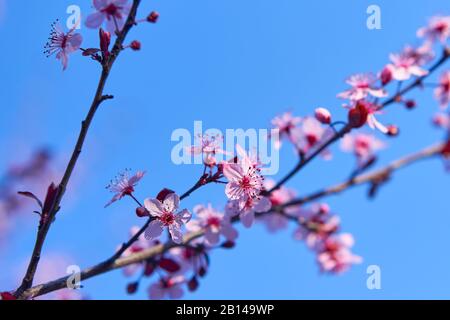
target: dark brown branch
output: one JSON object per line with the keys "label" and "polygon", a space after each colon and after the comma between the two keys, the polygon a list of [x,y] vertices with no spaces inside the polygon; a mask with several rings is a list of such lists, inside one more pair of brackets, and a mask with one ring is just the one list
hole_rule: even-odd
{"label": "dark brown branch", "polygon": [[38,266],[43,246],[52,223],[60,208],[60,205],[71,177],[83,148],[91,124],[98,109],[102,102],[113,98],[112,96],[103,94],[105,85],[110,73],[112,67],[116,59],[119,55],[122,49],[124,40],[134,24],[137,10],[141,0],[134,0],[133,4],[126,22],[122,30],[118,35],[109,58],[102,65],[102,72],[98,84],[96,92],[86,118],[82,121],[81,128],[78,138],[70,159],[63,176],[59,184],[57,194],[55,200],[49,213],[49,220],[40,225],[32,255],[25,275],[21,285],[16,291],[15,296],[20,297],[24,291],[32,286],[34,277]]}

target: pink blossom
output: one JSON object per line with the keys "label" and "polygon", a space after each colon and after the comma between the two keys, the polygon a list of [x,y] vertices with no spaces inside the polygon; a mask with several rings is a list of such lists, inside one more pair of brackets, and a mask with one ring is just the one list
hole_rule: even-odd
{"label": "pink blossom", "polygon": [[220,154],[228,154],[222,149],[223,141],[223,137],[220,135],[211,136],[206,134],[198,137],[199,145],[193,146],[187,148],[190,153],[194,155],[204,155],[204,161],[205,165],[212,166],[216,164],[217,162],[215,155]]}
{"label": "pink blossom", "polygon": [[301,118],[299,117],[294,117],[291,112],[286,112],[278,116],[277,116],[272,120],[272,124],[274,128],[279,130],[279,138],[278,140],[273,143],[275,143],[275,147],[279,149],[281,146],[281,139],[286,138],[290,141],[293,142],[291,136],[291,131],[301,122]]}
{"label": "pink blossom", "polygon": [[180,267],[178,274],[182,274],[187,272],[192,269],[196,274],[203,273],[207,270],[209,263],[206,257],[208,253],[209,246],[205,246],[204,242],[204,238],[199,238],[190,242],[191,247],[175,247],[169,250],[169,255],[173,258],[179,263]]}
{"label": "pink blossom", "polygon": [[168,228],[172,240],[176,243],[182,243],[183,237],[181,230],[182,225],[190,221],[191,217],[191,213],[187,209],[183,209],[181,212],[175,213],[178,209],[180,200],[178,195],[171,193],[169,193],[162,202],[157,199],[146,199],[144,203],[145,208],[149,211],[150,215],[155,218],[150,224],[145,233],[145,237],[148,239],[154,239],[158,237],[162,234],[164,228]]}
{"label": "pink blossom", "polygon": [[56,22],[51,25],[51,31],[48,42],[45,46],[45,50],[44,52],[48,57],[56,53],[56,59],[60,60],[63,66],[63,70],[66,70],[68,65],[68,55],[76,51],[80,48],[82,42],[82,38],[81,34],[75,32],[76,25],[70,30],[66,33],[63,32],[60,23]]}
{"label": "pink blossom", "polygon": [[387,68],[391,71],[393,79],[400,81],[404,81],[409,79],[413,76],[422,77],[428,74],[428,71],[421,68],[420,67],[417,59],[407,52],[405,52],[398,54],[391,54],[390,59],[392,63],[387,65]]}
{"label": "pink blossom", "polygon": [[146,172],[142,171],[137,171],[136,174],[129,178],[129,170],[125,170],[125,171],[121,173],[113,180],[111,182],[106,188],[110,190],[111,192],[115,194],[111,200],[104,206],[107,207],[113,203],[121,199],[127,195],[131,195],[134,191],[134,189],[139,181],[142,179]]}
{"label": "pink blossom", "polygon": [[356,101],[364,99],[369,95],[380,98],[387,96],[387,92],[384,89],[375,87],[375,83],[379,80],[372,74],[368,73],[369,74],[357,74],[352,76],[346,81],[352,88],[339,94],[337,96],[344,99],[348,99]]}
{"label": "pink blossom", "polygon": [[437,126],[438,127],[445,129],[450,129],[450,114],[446,113],[437,113],[433,118],[433,124]]}
{"label": "pink blossom", "polygon": [[348,152],[353,152],[361,164],[371,158],[377,150],[384,148],[385,144],[380,140],[373,135],[361,133],[355,134],[348,134],[343,137],[341,144],[341,150]]}
{"label": "pink blossom", "polygon": [[436,16],[431,18],[428,26],[420,28],[417,32],[417,37],[425,37],[429,41],[433,42],[436,41],[440,41],[441,43],[445,43],[450,34],[450,16]]}
{"label": "pink blossom", "polygon": [[[269,232],[273,233],[284,229],[288,226],[289,220],[285,215],[294,216],[298,216],[300,209],[296,206],[289,206],[283,210],[285,214],[281,214],[275,211],[271,211],[263,215],[259,221],[263,222],[266,226]],[[295,198],[296,194],[294,190],[282,186],[281,188],[275,190],[270,194],[269,199],[273,208],[274,207],[287,203]],[[267,180],[264,184],[265,188],[268,190],[272,189],[275,185],[275,181],[271,180]]]}
{"label": "pink blossom", "polygon": [[432,47],[429,43],[426,43],[421,46],[416,48],[411,46],[406,46],[403,51],[403,53],[405,57],[409,57],[413,59],[417,65],[421,66],[433,60],[434,56],[435,56]]}
{"label": "pink blossom", "polygon": [[362,262],[362,257],[355,255],[351,252],[351,248],[354,244],[354,240],[352,235],[346,233],[337,235],[327,238],[322,247],[317,257],[317,261],[319,262],[321,269],[325,272],[337,273],[341,273],[346,271],[354,264],[358,264]]}
{"label": "pink blossom", "polygon": [[309,247],[315,249],[334,233],[337,232],[340,226],[340,221],[339,217],[331,213],[328,205],[324,204],[316,204],[309,209],[301,211],[299,219],[299,228],[294,233],[294,238],[298,240],[304,240]]}
{"label": "pink blossom", "polygon": [[229,200],[238,200],[239,208],[243,209],[248,201],[257,200],[259,197],[263,189],[263,183],[264,179],[260,173],[260,169],[256,165],[240,146],[237,146],[237,150],[241,157],[237,163],[224,163],[223,172],[224,175],[229,181],[225,188],[225,192]]}
{"label": "pink blossom", "polygon": [[158,282],[155,283],[150,286],[148,292],[150,299],[155,300],[159,300],[163,299],[167,297],[171,299],[179,299],[183,296],[183,292],[182,285],[186,282],[183,276],[179,275],[179,276],[161,278]]}
{"label": "pink blossom", "polygon": [[205,241],[208,246],[214,245],[218,243],[220,239],[220,235],[223,235],[227,241],[234,241],[237,237],[237,232],[231,225],[229,217],[220,212],[216,211],[210,204],[207,206],[199,205],[194,208],[194,212],[197,216],[197,219],[191,221],[185,226],[189,231],[196,232],[204,229],[205,236],[204,234]]}
{"label": "pink blossom", "polygon": [[[333,134],[333,130],[327,126],[325,127],[317,120],[313,117],[306,117],[302,119],[302,120],[300,125],[292,130],[292,138],[295,144],[299,151],[306,155],[313,152],[315,148],[319,147],[322,141],[324,141]],[[322,155],[326,158],[330,158],[331,154],[326,150]]]}
{"label": "pink blossom", "polygon": [[99,28],[103,23],[106,19],[107,25],[107,30],[111,32],[123,30],[122,29],[125,22],[131,7],[127,2],[129,0],[94,0],[93,3],[96,12],[88,16],[86,20],[86,27],[95,29]]}
{"label": "pink blossom", "polygon": [[436,98],[439,102],[442,108],[446,108],[447,107],[449,102],[450,102],[450,71],[445,71],[441,76],[440,78],[438,87],[435,89],[434,93]]}
{"label": "pink blossom", "polygon": [[228,202],[225,209],[226,214],[232,217],[239,215],[239,217],[242,223],[246,228],[250,228],[252,226],[255,219],[255,213],[263,213],[268,212],[271,208],[271,203],[269,198],[261,196],[255,199],[251,198],[247,198],[247,200],[242,207],[240,200],[233,200]]}
{"label": "pink blossom", "polygon": [[[141,235],[136,242],[133,243],[122,255],[122,257],[126,257],[138,252],[151,248],[159,244],[159,240],[154,240],[150,241],[146,239],[144,235]],[[128,266],[123,269],[125,276],[131,276],[144,267],[144,264],[140,263],[136,263],[138,264],[133,264]],[[130,238],[137,234],[140,228],[135,226],[130,229]]]}

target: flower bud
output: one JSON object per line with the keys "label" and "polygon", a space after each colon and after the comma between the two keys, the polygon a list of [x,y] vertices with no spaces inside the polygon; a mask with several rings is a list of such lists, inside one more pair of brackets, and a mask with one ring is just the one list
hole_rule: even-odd
{"label": "flower bud", "polygon": [[151,23],[156,23],[158,21],[159,17],[159,13],[155,11],[154,11],[150,13],[147,18],[147,21]]}
{"label": "flower bud", "polygon": [[149,215],[149,214],[148,210],[144,207],[138,207],[136,210],[136,214],[137,216],[142,218],[143,217],[148,217]]}
{"label": "flower bud", "polygon": [[315,111],[315,118],[320,122],[323,124],[330,124],[331,122],[331,114],[328,109],[322,108],[317,108]]}
{"label": "flower bud", "polygon": [[358,102],[355,107],[350,110],[348,116],[349,125],[353,128],[359,128],[361,127],[367,122],[368,114],[367,108],[365,107],[363,103]]}
{"label": "flower bud", "polygon": [[393,125],[389,125],[388,127],[387,125],[387,130],[386,134],[389,136],[394,137],[398,135],[399,133],[399,128],[397,126]]}
{"label": "flower bud", "polygon": [[141,43],[139,41],[135,40],[131,42],[130,47],[131,49],[135,51],[139,51],[141,48]]}
{"label": "flower bud", "polygon": [[134,282],[127,285],[127,293],[130,294],[135,294],[137,291],[139,287],[139,283],[138,282]]}
{"label": "flower bud", "polygon": [[408,109],[412,109],[416,107],[416,102],[413,100],[407,100],[406,102],[405,100],[405,104],[404,102],[406,108]]}
{"label": "flower bud", "polygon": [[188,283],[188,288],[190,292],[193,292],[197,290],[199,286],[199,283],[196,277],[194,276]]}
{"label": "flower bud", "polygon": [[382,71],[380,74],[380,78],[382,85],[386,85],[387,84],[391,81],[393,77],[392,76],[392,72],[388,65]]}

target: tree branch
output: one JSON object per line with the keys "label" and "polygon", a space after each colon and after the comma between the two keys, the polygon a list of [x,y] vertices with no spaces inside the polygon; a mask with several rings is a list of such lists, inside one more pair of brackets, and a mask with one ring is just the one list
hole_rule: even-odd
{"label": "tree branch", "polygon": [[52,223],[60,208],[60,205],[71,177],[83,148],[91,124],[98,109],[102,102],[112,98],[112,96],[103,94],[104,88],[112,67],[115,61],[119,55],[123,47],[123,43],[128,33],[134,25],[136,16],[137,9],[141,0],[133,0],[133,4],[126,22],[122,30],[118,35],[110,55],[108,59],[102,64],[102,72],[98,84],[96,92],[86,118],[82,122],[81,129],[74,149],[61,181],[60,181],[55,199],[49,212],[49,217],[45,222],[40,225],[33,251],[27,270],[21,285],[15,292],[15,296],[20,297],[24,291],[32,286],[34,278],[46,238]]}

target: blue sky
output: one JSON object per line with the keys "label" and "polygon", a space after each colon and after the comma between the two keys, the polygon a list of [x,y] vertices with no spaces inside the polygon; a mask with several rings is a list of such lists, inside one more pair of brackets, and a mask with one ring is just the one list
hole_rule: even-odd
{"label": "blue sky", "polygon": [[[163,186],[182,192],[191,185],[201,168],[193,166],[174,166],[170,159],[172,130],[179,128],[193,129],[194,120],[202,120],[205,128],[267,128],[273,115],[290,109],[300,115],[310,114],[318,105],[328,107],[338,120],[346,115],[335,95],[345,88],[344,79],[352,73],[379,70],[387,61],[389,53],[401,50],[404,44],[418,44],[414,33],[434,14],[450,14],[447,1],[417,1],[406,5],[404,1],[327,1],[313,2],[286,0],[155,1],[143,1],[141,16],[157,9],[162,16],[158,24],[141,26],[132,32],[129,39],[140,39],[144,48],[139,52],[124,51],[114,68],[105,92],[117,97],[102,106],[95,120],[66,202],[49,236],[45,252],[69,255],[77,265],[88,267],[109,256],[128,235],[129,226],[144,223],[134,216],[132,203],[125,200],[107,209],[102,208],[111,196],[104,187],[113,176],[124,168],[145,169],[149,173],[136,191],[139,198],[154,196]],[[342,276],[327,276],[319,273],[313,254],[303,244],[292,240],[292,229],[270,236],[261,225],[248,230],[241,229],[237,249],[213,252],[211,270],[198,292],[184,296],[191,299],[242,298],[281,299],[314,298],[448,298],[450,259],[447,248],[450,241],[450,219],[447,200],[449,178],[439,160],[431,160],[399,172],[374,201],[366,200],[364,186],[328,200],[332,209],[342,217],[343,230],[353,233],[356,240],[355,250],[365,261]],[[94,92],[99,73],[98,64],[74,54],[65,73],[54,58],[47,59],[42,53],[51,22],[58,18],[65,21],[67,6],[77,3],[85,15],[91,11],[89,1],[50,0],[45,2],[1,0],[3,13],[0,17],[0,36],[3,40],[0,87],[3,108],[0,120],[0,169],[23,159],[37,147],[47,145],[57,154],[60,162],[65,163]],[[430,117],[438,108],[429,90],[413,94],[420,106],[411,113],[394,105],[382,119],[400,125],[401,137],[387,141],[391,147],[382,153],[384,163],[441,139],[441,133],[430,127]],[[0,252],[0,285],[3,289],[16,287],[18,268],[28,257],[34,241],[35,221],[34,217],[20,220],[7,248]],[[335,161],[316,161],[289,184],[302,195],[327,184],[337,183],[347,176],[353,165],[353,158],[334,147]],[[125,295],[126,278],[118,271],[84,282],[85,292],[95,299],[120,298],[145,298],[145,290],[132,297]],[[187,207],[207,201],[221,207],[225,202],[222,186],[214,186],[200,191],[183,203]],[[366,29],[366,8],[373,3],[379,5],[382,13],[382,30]],[[373,264],[380,265],[382,273],[382,290],[368,290],[366,268]],[[287,147],[281,154],[281,175],[296,162],[291,150]],[[96,46],[97,32],[83,28],[84,46]]]}

